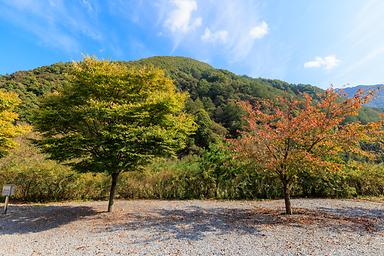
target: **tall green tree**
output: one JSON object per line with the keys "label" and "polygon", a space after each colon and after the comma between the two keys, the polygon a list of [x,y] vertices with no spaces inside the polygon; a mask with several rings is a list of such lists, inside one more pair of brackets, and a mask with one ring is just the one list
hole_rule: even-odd
{"label": "tall green tree", "polygon": [[122,64],[101,61],[87,56],[82,62],[73,63],[70,75],[70,83],[61,90],[48,96],[42,101],[42,105],[35,117],[35,124],[38,130],[44,135],[40,143],[45,151],[54,159],[71,164],[79,170],[97,172],[107,172],[111,177],[111,184],[108,211],[111,211],[119,174],[123,172],[135,170],[151,161],[154,157],[170,156],[184,147],[186,139],[197,128],[192,117],[182,111],[188,94],[177,91],[171,79],[167,78],[162,70],[152,67],[128,67]]}

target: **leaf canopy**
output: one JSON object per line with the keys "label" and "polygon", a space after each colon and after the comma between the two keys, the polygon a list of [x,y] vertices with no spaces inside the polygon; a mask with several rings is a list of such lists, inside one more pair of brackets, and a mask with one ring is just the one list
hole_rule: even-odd
{"label": "leaf canopy", "polygon": [[21,102],[17,94],[13,92],[9,92],[0,89],[0,158],[6,155],[10,149],[15,148],[16,144],[13,139],[18,136],[25,133],[30,131],[30,126],[25,124],[19,124],[17,123],[19,116],[14,110]]}
{"label": "leaf canopy", "polygon": [[48,96],[43,100],[41,110],[35,115],[35,124],[38,130],[43,133],[44,138],[41,142],[46,152],[50,153],[52,158],[74,164],[78,169],[113,173],[132,170],[142,166],[155,157],[172,155],[184,147],[186,139],[197,128],[192,117],[182,111],[187,97],[186,93],[178,92],[172,81],[166,77],[162,70],[152,67],[128,67],[124,65],[107,61],[101,61],[87,56],[82,62],[74,63],[69,74],[71,82],[62,89]]}

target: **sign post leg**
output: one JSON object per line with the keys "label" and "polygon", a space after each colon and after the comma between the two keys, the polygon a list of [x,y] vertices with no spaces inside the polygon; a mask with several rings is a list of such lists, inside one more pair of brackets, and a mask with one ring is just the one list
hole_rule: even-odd
{"label": "sign post leg", "polygon": [[7,212],[9,200],[9,196],[6,196],[5,201],[4,210],[4,214],[8,213]]}

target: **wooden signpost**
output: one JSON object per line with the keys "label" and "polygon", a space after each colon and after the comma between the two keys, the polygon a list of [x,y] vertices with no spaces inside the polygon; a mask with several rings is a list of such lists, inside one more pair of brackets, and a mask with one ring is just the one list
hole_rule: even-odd
{"label": "wooden signpost", "polygon": [[9,184],[4,184],[3,187],[2,192],[2,196],[6,196],[5,197],[4,214],[8,213],[7,212],[8,207],[9,199],[10,196],[14,195],[16,187],[15,185]]}

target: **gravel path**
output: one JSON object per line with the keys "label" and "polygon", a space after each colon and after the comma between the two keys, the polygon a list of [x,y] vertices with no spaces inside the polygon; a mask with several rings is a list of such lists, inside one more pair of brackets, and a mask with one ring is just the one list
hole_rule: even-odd
{"label": "gravel path", "polygon": [[90,202],[36,205],[11,205],[8,215],[0,215],[0,255],[373,255],[377,256],[384,255],[384,203],[349,200],[311,199],[298,199],[292,201],[296,214],[288,216],[282,214],[283,201],[150,201],[143,200],[131,201],[117,201],[113,214],[104,213],[107,202]]}

